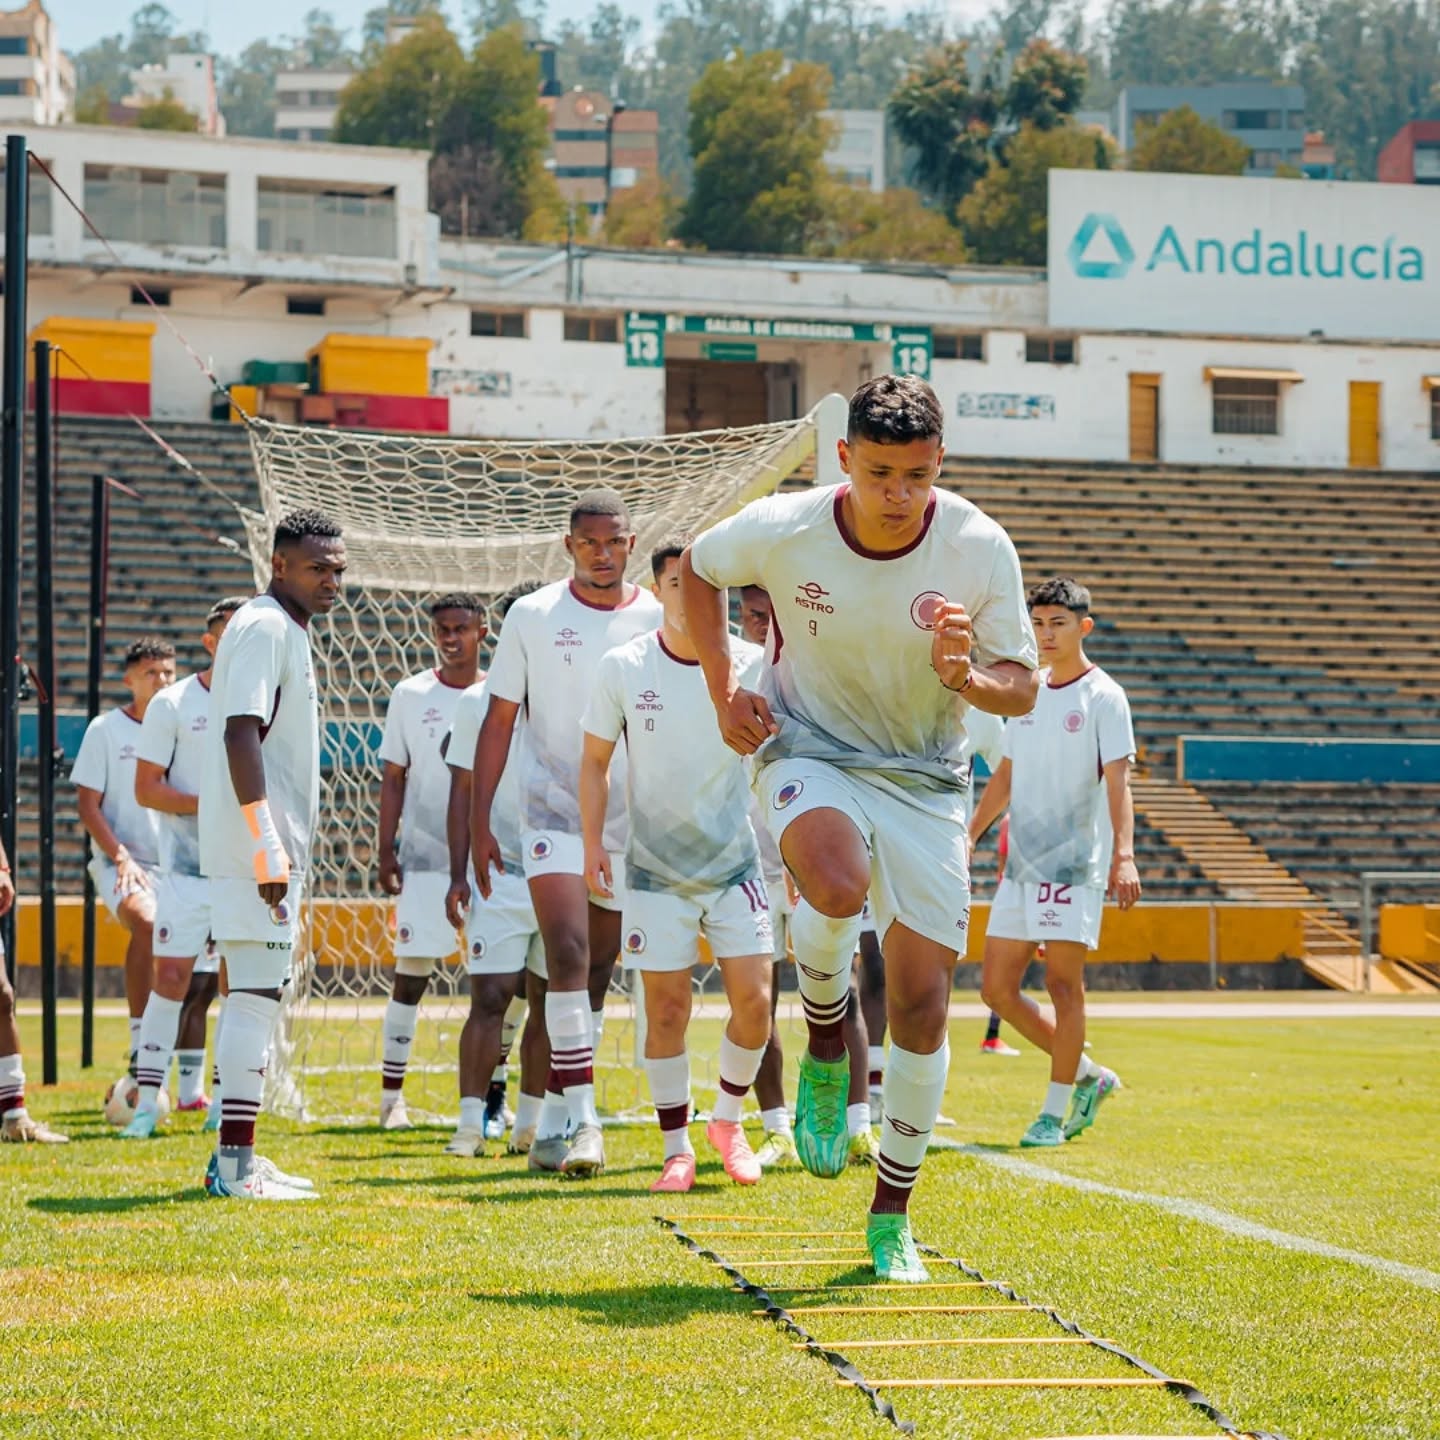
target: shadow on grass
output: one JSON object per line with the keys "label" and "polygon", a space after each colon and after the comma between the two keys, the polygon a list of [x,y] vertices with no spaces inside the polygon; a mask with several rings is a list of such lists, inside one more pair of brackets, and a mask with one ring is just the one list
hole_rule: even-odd
{"label": "shadow on grass", "polygon": [[376,1121],[371,1123],[319,1126],[305,1129],[304,1133],[315,1136],[348,1136],[385,1135],[394,1143],[402,1143],[403,1137],[412,1136],[428,1142],[438,1135],[448,1137],[454,1133],[454,1125],[423,1122],[415,1122],[407,1129],[399,1131],[385,1129]]}
{"label": "shadow on grass", "polygon": [[479,1291],[471,1292],[469,1298],[479,1304],[501,1306],[524,1311],[570,1311],[590,1323],[628,1329],[656,1329],[682,1322],[697,1314],[742,1314],[754,1303],[735,1290],[713,1285],[662,1285],[593,1290],[569,1294],[554,1292],[520,1294],[495,1294]]}
{"label": "shadow on grass", "polygon": [[173,1204],[198,1202],[208,1198],[202,1188],[189,1188],[164,1195],[100,1196],[39,1196],[26,1201],[28,1208],[47,1214],[67,1216],[128,1213],[135,1210]]}

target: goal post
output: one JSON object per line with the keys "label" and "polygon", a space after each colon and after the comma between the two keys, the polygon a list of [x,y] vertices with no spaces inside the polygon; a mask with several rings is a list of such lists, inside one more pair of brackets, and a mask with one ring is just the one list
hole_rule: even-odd
{"label": "goal post", "polygon": [[[393,972],[393,904],[376,883],[380,740],[388,698],[397,682],[435,662],[426,607],[447,590],[474,593],[492,604],[521,583],[555,581],[572,573],[563,542],[573,501],[585,489],[607,485],[625,498],[637,533],[637,556],[676,531],[698,532],[810,467],[824,484],[838,479],[835,442],[845,433],[846,401],[833,394],[799,419],[738,429],[613,440],[499,440],[348,432],[253,421],[249,431],[262,508],[243,515],[257,583],[268,584],[271,534],[279,516],[299,506],[322,510],[342,525],[348,567],[341,600],[311,627],[322,728],[321,818],[310,863],[304,945],[273,1049],[267,1104],[301,1119],[373,1118],[378,1105],[381,1015]],[[458,954],[434,980],[422,1008],[406,1084],[407,1105],[418,1117],[449,1117],[456,1109],[456,1041],[469,997],[463,959]],[[597,1091],[608,1109],[606,1065],[628,1068],[634,1040],[616,1025],[597,1060]],[[714,1058],[697,1055],[697,1081],[706,1079]],[[489,647],[500,628],[492,608]]]}

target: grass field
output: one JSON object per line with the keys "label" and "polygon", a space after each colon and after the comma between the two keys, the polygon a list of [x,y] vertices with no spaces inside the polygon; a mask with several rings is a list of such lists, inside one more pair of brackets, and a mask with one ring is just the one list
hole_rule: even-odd
{"label": "grass field", "polygon": [[[265,1152],[321,1186],[319,1203],[270,1207],[207,1202],[198,1185],[207,1147],[189,1116],[149,1146],[119,1145],[97,1120],[108,1064],[84,1077],[72,1066],[55,1092],[32,1091],[32,1109],[75,1135],[70,1147],[1,1149],[0,1282],[7,1363],[0,1389],[0,1436],[400,1437],[881,1436],[896,1433],[831,1373],[654,1222],[672,1212],[694,1231],[745,1227],[685,1218],[713,1212],[775,1217],[777,1230],[855,1230],[872,1180],[857,1171],[826,1184],[794,1171],[740,1192],[703,1156],[696,1191],[660,1206],[646,1192],[659,1144],[649,1128],[611,1131],[607,1174],[584,1188],[527,1173],[523,1160],[443,1158],[439,1129],[399,1134],[262,1121]],[[1106,1019],[1091,1026],[1096,1051],[1128,1084],[1080,1143],[1037,1156],[1012,1150],[1044,1087],[1040,1060],[981,1060],[971,1024],[956,1024],[947,1136],[983,1150],[932,1152],[913,1209],[920,1238],[1203,1390],[1243,1427],[1309,1440],[1440,1435],[1440,1018],[1341,1019],[1315,1017],[1283,1021]],[[921,1436],[1217,1435],[1217,1429],[1177,1397],[1145,1390],[896,1390],[889,1398]],[[854,1351],[866,1377],[1136,1375],[1088,1346]],[[959,1316],[822,1316],[805,1321],[819,1340],[1061,1334],[1030,1312]],[[858,1278],[853,1256],[797,1273],[740,1257],[760,1245],[714,1238],[751,1278],[776,1285]],[[123,1022],[102,1021],[100,1053],[121,1054]],[[1347,1258],[1286,1247],[1307,1240],[1357,1253]],[[38,1033],[25,1031],[37,1073]]]}

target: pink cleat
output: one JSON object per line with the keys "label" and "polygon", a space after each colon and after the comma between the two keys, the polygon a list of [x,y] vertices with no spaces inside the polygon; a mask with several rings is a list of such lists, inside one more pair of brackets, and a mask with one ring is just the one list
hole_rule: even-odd
{"label": "pink cleat", "polygon": [[706,1135],[709,1142],[719,1153],[727,1174],[737,1184],[752,1185],[758,1182],[762,1173],[760,1165],[752,1150],[741,1123],[712,1120],[707,1126]]}
{"label": "pink cleat", "polygon": [[176,1107],[177,1111],[182,1113],[189,1112],[208,1111],[212,1102],[208,1095],[202,1094],[192,1101],[178,1103]]}
{"label": "pink cleat", "polygon": [[679,1193],[688,1192],[693,1187],[696,1170],[696,1159],[693,1153],[688,1152],[669,1157],[664,1163],[661,1174],[649,1187],[652,1193]]}

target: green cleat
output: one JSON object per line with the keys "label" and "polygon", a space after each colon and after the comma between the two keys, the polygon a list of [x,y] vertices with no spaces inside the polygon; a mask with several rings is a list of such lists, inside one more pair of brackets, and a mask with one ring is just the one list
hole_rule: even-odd
{"label": "green cleat", "polygon": [[848,1148],[848,1161],[851,1166],[862,1167],[877,1164],[880,1156],[880,1142],[874,1131],[867,1127],[862,1131],[850,1137]]}
{"label": "green cleat", "polygon": [[1077,1084],[1073,1093],[1071,1105],[1063,1127],[1064,1137],[1067,1141],[1073,1139],[1093,1124],[1101,1103],[1123,1087],[1118,1076],[1109,1069],[1101,1068],[1099,1075],[1091,1080]]}
{"label": "green cleat", "polygon": [[1033,1148],[1056,1147],[1066,1142],[1060,1119],[1047,1113],[1042,1113],[1027,1130],[1020,1140],[1020,1147],[1025,1148]]}
{"label": "green cleat", "polygon": [[847,1058],[826,1062],[818,1060],[807,1050],[800,1062],[794,1137],[799,1161],[809,1173],[824,1178],[834,1178],[845,1170],[849,1156],[849,1142],[846,1119],[849,1079],[849,1063]]}
{"label": "green cleat", "polygon": [[924,1284],[930,1277],[919,1256],[906,1214],[877,1214],[872,1212],[868,1215],[866,1237],[867,1245],[873,1260],[877,1281]]}
{"label": "green cleat", "polygon": [[119,1133],[119,1138],[128,1140],[153,1138],[160,1121],[158,1109],[152,1108],[138,1108],[129,1122]]}

